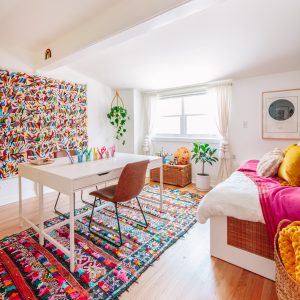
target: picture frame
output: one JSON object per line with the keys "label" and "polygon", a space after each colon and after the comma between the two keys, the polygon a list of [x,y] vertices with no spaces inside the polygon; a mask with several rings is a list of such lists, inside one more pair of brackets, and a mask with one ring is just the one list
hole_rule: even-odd
{"label": "picture frame", "polygon": [[300,125],[299,121],[300,111],[300,89],[291,89],[289,90],[283,90],[264,92],[262,94],[262,139],[300,139]]}

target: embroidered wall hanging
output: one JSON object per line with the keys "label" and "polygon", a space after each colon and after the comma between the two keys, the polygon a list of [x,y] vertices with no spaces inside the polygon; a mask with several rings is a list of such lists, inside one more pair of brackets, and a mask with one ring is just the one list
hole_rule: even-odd
{"label": "embroidered wall hanging", "polygon": [[70,149],[83,148],[87,147],[88,136],[87,135],[87,108],[86,85],[76,84],[51,79],[35,75],[31,76],[24,73],[0,70],[0,178],[5,178],[13,176],[17,174],[17,166],[19,162],[25,162],[28,155],[32,156],[41,157],[52,156],[54,152],[60,149]]}

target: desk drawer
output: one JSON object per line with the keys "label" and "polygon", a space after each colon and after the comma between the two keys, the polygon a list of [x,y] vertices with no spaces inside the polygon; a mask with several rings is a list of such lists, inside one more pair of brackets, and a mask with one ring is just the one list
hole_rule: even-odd
{"label": "desk drawer", "polygon": [[84,188],[96,185],[111,180],[118,178],[119,178],[122,171],[122,169],[118,170],[100,173],[96,175],[93,175],[75,180],[74,183],[73,189],[75,190],[79,190]]}

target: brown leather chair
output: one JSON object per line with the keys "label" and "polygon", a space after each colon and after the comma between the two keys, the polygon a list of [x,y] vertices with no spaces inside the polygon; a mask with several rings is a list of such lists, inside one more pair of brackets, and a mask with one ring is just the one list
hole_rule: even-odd
{"label": "brown leather chair", "polygon": [[[145,228],[148,227],[148,224],[141,206],[139,201],[138,196],[142,190],[145,184],[146,171],[149,161],[145,160],[140,162],[132,163],[127,164],[124,168],[119,179],[118,184],[114,185],[101,189],[92,192],[89,194],[95,197],[95,198],[91,216],[90,218],[89,227],[90,232],[107,241],[118,247],[119,247],[123,244],[121,232],[117,204],[123,202],[128,201],[134,198],[136,198],[140,209],[142,213],[145,224],[137,223],[139,225]],[[93,221],[93,216],[95,207],[98,200],[103,200],[108,201],[114,203],[118,226],[119,238],[120,242],[116,243],[102,235],[99,235],[98,233],[91,229],[91,224]]]}
{"label": "brown leather chair", "polygon": [[[58,158],[67,157],[67,154],[65,150],[59,150],[61,151],[54,152],[54,158]],[[57,210],[57,206],[60,196],[60,191],[58,194],[54,208],[55,213],[62,215],[65,215],[63,216],[67,217],[65,214]],[[86,204],[90,205],[92,204],[88,202],[83,200],[83,190],[81,190],[81,201]],[[76,155],[76,151],[74,150],[67,150],[71,156],[75,156]],[[74,202],[74,206],[75,208],[75,204]],[[97,185],[96,188],[97,190]]]}

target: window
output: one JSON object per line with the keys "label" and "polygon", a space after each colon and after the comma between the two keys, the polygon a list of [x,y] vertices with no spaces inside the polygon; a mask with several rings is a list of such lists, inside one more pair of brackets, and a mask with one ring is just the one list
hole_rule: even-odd
{"label": "window", "polygon": [[218,134],[214,117],[216,110],[216,105],[205,92],[200,94],[192,95],[187,95],[182,97],[166,98],[161,97],[158,101],[155,111],[157,112],[154,131],[156,137],[187,137],[217,138]]}

